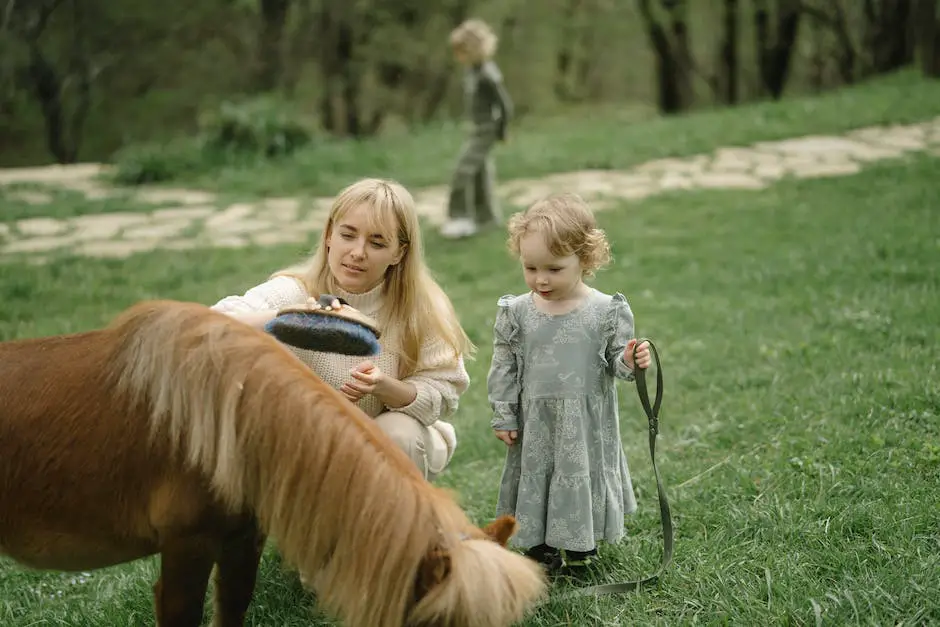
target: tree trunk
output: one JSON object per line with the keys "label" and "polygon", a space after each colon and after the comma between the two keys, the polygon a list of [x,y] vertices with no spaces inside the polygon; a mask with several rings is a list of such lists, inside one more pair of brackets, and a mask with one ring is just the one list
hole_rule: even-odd
{"label": "tree trunk", "polygon": [[73,160],[77,159],[81,147],[85,122],[91,107],[92,71],[90,54],[86,45],[86,23],[83,0],[72,0],[73,16],[73,41],[70,74],[77,75],[77,93],[75,97],[75,105],[69,118],[68,131]]}
{"label": "tree trunk", "polygon": [[924,75],[935,78],[940,78],[940,14],[940,9],[936,0],[919,0],[916,10],[916,23],[918,27],[917,39],[921,70]]}
{"label": "tree trunk", "polygon": [[574,99],[576,90],[572,85],[571,71],[574,65],[574,60],[576,56],[576,48],[579,44],[577,33],[578,14],[581,9],[581,0],[566,0],[561,17],[562,22],[561,33],[559,37],[559,46],[556,52],[554,90],[556,98],[562,101],[569,101]]}
{"label": "tree trunk", "polygon": [[912,29],[913,0],[882,0],[876,4],[875,0],[865,0],[863,7],[866,19],[865,40],[871,59],[870,64],[870,73],[879,74],[893,71],[914,62],[914,33]]}
{"label": "tree trunk", "polygon": [[[381,111],[391,108],[397,111],[406,110],[411,112],[405,116],[410,118],[415,108],[413,101],[418,99],[417,94],[423,91],[423,86],[414,84],[419,81],[420,68],[412,61],[398,55],[384,54],[379,57],[375,64],[375,69],[378,81],[386,93],[381,100],[375,103],[370,126],[375,126],[376,131],[384,116]],[[416,2],[404,2],[400,0],[387,6],[381,20],[367,20],[363,29],[368,32],[390,26],[403,28],[406,37],[414,37],[422,15]]]}
{"label": "tree trunk", "polygon": [[286,21],[291,4],[291,0],[259,0],[260,15],[253,86],[258,91],[272,91],[278,86],[282,75],[283,63],[282,45]]}
{"label": "tree trunk", "polygon": [[305,64],[309,60],[316,57],[316,23],[317,15],[311,2],[301,2],[293,7],[295,18],[295,26],[287,37],[287,58],[282,69],[281,85],[287,98],[293,98],[296,92],[297,84]]}
{"label": "tree trunk", "polygon": [[818,93],[822,91],[826,81],[826,61],[827,53],[823,35],[824,33],[824,27],[817,21],[811,23],[812,43],[812,52],[809,61],[809,80],[814,92]]}
{"label": "tree trunk", "polygon": [[318,19],[318,38],[321,44],[319,58],[322,92],[320,105],[322,125],[327,132],[358,138],[372,134],[377,130],[385,113],[377,108],[370,116],[363,113],[363,64],[359,54],[367,42],[366,38],[357,38],[356,24],[364,31],[368,31],[370,26],[355,15],[349,3],[344,0],[330,0],[322,3]]}
{"label": "tree trunk", "polygon": [[801,15],[801,0],[778,0],[776,4],[776,15],[775,32],[772,37],[769,11],[765,0],[758,2],[755,11],[755,30],[757,41],[759,73],[763,90],[776,100],[781,98],[788,79],[794,46],[798,33]]}
{"label": "tree trunk", "polygon": [[[802,4],[802,10],[806,16],[812,19],[816,27],[815,31],[817,35],[814,53],[814,63],[821,66],[815,70],[820,73],[824,68],[825,51],[822,42],[822,28],[827,27],[832,31],[838,41],[839,49],[835,56],[839,74],[844,83],[849,84],[854,83],[858,56],[858,52],[852,40],[845,11],[840,0],[833,0],[832,4],[834,13],[832,14],[808,4]],[[822,87],[822,82],[817,86]]]}
{"label": "tree trunk", "polygon": [[588,21],[582,21],[579,36],[578,50],[580,54],[574,70],[574,88],[579,98],[585,99],[596,99],[600,96],[591,88],[590,82],[593,60],[596,56],[597,47],[596,36],[593,30],[594,25],[590,18],[592,14],[603,10],[599,5],[600,3],[589,0],[583,0],[582,9]]}
{"label": "tree trunk", "polygon": [[362,127],[359,109],[359,102],[361,90],[361,82],[355,59],[354,33],[353,26],[346,20],[339,24],[336,45],[337,76],[341,82],[340,92],[345,134],[358,138],[362,132]]}
{"label": "tree trunk", "polygon": [[723,103],[730,105],[737,104],[739,98],[738,87],[738,47],[737,43],[738,37],[738,0],[725,0],[723,17],[724,25],[723,39],[721,47],[721,61],[718,79]]}
{"label": "tree trunk", "polygon": [[34,94],[39,101],[45,124],[47,146],[58,163],[73,163],[75,159],[74,151],[69,147],[65,139],[62,102],[60,96],[60,80],[53,66],[44,56],[37,43],[32,43],[29,49],[28,75],[31,81]]}
{"label": "tree trunk", "polygon": [[[449,62],[441,65],[442,69],[431,76],[425,89],[426,97],[420,109],[420,120],[426,123],[431,120],[446,100],[452,67]],[[467,18],[469,9],[469,0],[460,0],[453,5],[448,16],[449,22],[455,27],[461,23]]]}
{"label": "tree trunk", "polygon": [[[63,0],[51,0],[44,3],[28,7],[36,11],[25,20],[26,26],[19,31],[28,51],[28,60],[23,70],[25,80],[40,106],[44,120],[47,148],[59,164],[74,163],[78,157],[84,124],[90,109],[92,81],[91,61],[85,45],[86,28],[82,0],[71,0],[72,12],[72,47],[67,53],[69,61],[64,78],[53,62],[46,57],[39,42],[51,14],[63,4]],[[66,86],[71,83],[76,86],[75,98],[66,98]],[[74,106],[69,112],[68,101],[72,101]]]}
{"label": "tree trunk", "polygon": [[688,109],[692,104],[691,73],[691,55],[688,43],[688,33],[683,12],[685,2],[679,1],[664,2],[671,19],[671,36],[655,16],[648,0],[638,0],[638,5],[646,27],[648,36],[656,57],[658,97],[658,107],[663,114],[674,114]]}

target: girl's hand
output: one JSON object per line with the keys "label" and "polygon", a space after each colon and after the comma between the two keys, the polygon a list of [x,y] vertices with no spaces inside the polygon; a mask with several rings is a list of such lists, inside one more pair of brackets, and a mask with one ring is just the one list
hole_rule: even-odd
{"label": "girl's hand", "polygon": [[644,341],[637,350],[636,357],[636,362],[634,365],[633,352],[637,342],[636,339],[632,339],[628,342],[623,355],[624,361],[629,369],[634,370],[637,366],[641,369],[645,369],[649,367],[651,363],[651,355],[648,342]]}
{"label": "girl's hand", "polygon": [[494,430],[495,435],[508,446],[512,446],[517,438],[518,434],[518,430],[505,431],[507,430]]}
{"label": "girl's hand", "polygon": [[380,390],[387,379],[386,375],[376,366],[370,361],[366,360],[354,368],[349,371],[352,378],[341,386],[340,390],[348,399],[354,403],[358,402],[362,397],[368,394],[376,394],[377,390]]}

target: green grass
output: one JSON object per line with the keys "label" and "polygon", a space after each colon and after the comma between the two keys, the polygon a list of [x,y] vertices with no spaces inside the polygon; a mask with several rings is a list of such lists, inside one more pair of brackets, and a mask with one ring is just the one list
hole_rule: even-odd
{"label": "green grass", "polygon": [[108,190],[112,195],[106,198],[90,198],[79,191],[33,183],[15,183],[0,186],[0,204],[3,208],[0,218],[0,222],[15,222],[20,220],[40,217],[62,219],[92,214],[123,212],[145,212],[160,208],[159,205],[136,202],[133,197],[133,190]]}
{"label": "green grass", "polygon": [[[936,353],[940,337],[940,216],[937,212],[937,161],[924,156],[870,167],[858,177],[783,182],[762,192],[708,191],[665,195],[598,214],[612,241],[616,261],[593,282],[603,291],[623,290],[635,311],[638,334],[654,337],[662,353],[666,380],[659,456],[676,523],[676,560],[657,587],[620,598],[561,600],[565,585],[526,622],[526,626],[650,624],[937,624],[940,620],[940,499],[940,379]],[[0,340],[99,327],[137,299],[161,297],[210,302],[262,281],[270,271],[298,259],[303,246],[262,249],[151,253],[116,262],[62,257],[45,266],[6,265],[0,280]],[[428,259],[461,313],[463,323],[481,351],[469,366],[473,382],[454,421],[461,439],[454,461],[440,482],[457,490],[468,512],[481,524],[492,517],[504,448],[489,431],[485,387],[496,298],[525,289],[520,274],[505,252],[502,233],[454,244],[428,234]],[[152,622],[153,559],[83,575],[36,573],[0,560],[0,624],[13,627],[41,624],[122,626]],[[629,537],[619,546],[604,546],[594,582],[639,577],[656,567],[661,544],[655,489],[648,458],[645,419],[630,385],[621,384],[622,430],[641,509],[627,520]],[[313,604],[269,551],[249,617],[252,625],[304,625]],[[705,114],[694,137],[692,120],[661,123],[662,153],[673,153],[718,137]],[[723,133],[730,142],[745,135],[731,125]],[[748,113],[736,118],[753,131]],[[590,158],[572,151],[569,160]],[[620,159],[631,160],[631,145]]]}
{"label": "green grass", "polygon": [[[500,180],[588,168],[625,169],[651,159],[708,152],[725,145],[742,145],[811,133],[840,133],[857,127],[887,123],[913,123],[939,114],[940,82],[927,80],[914,71],[904,71],[847,88],[776,102],[753,103],[730,109],[719,109],[671,118],[655,117],[646,110],[622,106],[595,107],[565,111],[563,116],[526,118],[511,126],[509,142],[499,146],[495,154]],[[330,196],[353,180],[363,176],[394,177],[409,186],[448,184],[465,132],[459,124],[449,123],[408,131],[391,132],[378,138],[358,142],[319,140],[288,158],[270,161],[224,159],[216,153],[200,156],[194,139],[188,153],[184,141],[172,140],[165,155],[151,148],[128,149],[127,167],[137,177],[142,155],[179,176],[172,182],[251,196],[305,194]]]}
{"label": "green grass", "polygon": [[[940,81],[925,80],[917,72],[905,71],[844,89],[778,102],[754,103],[731,109],[719,109],[671,118],[657,117],[642,109],[609,106],[580,109],[553,117],[527,117],[512,126],[510,142],[496,148],[497,177],[499,181],[586,168],[626,169],[652,159],[707,153],[725,145],[744,145],[813,133],[842,133],[855,128],[880,124],[905,124],[925,120],[940,114]],[[216,152],[201,153],[194,139],[173,138],[164,147],[132,146],[125,153],[126,161],[118,161],[118,173],[155,169],[177,173],[167,184],[205,189],[218,194],[217,205],[263,197],[297,196],[304,199],[331,195],[361,176],[383,176],[398,179],[414,190],[427,185],[447,185],[463,139],[462,127],[451,123],[408,132],[393,132],[379,138],[357,142],[315,139],[312,147],[299,150],[293,157],[271,160],[226,156]],[[147,212],[160,207],[134,199],[135,186],[121,186],[111,189],[112,198],[89,199],[76,192],[32,184],[0,185],[0,223],[43,215],[60,218],[119,211]],[[20,192],[39,190],[54,196],[55,202],[44,207],[23,201]]]}

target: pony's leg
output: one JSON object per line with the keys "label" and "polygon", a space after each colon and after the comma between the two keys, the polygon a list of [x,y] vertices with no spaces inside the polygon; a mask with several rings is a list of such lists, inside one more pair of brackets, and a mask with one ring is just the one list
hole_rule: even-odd
{"label": "pony's leg", "polygon": [[265,537],[253,522],[244,531],[227,539],[217,559],[214,577],[214,608],[213,627],[242,627],[253,596],[259,565],[265,542]]}
{"label": "pony's leg", "polygon": [[184,542],[168,544],[161,553],[161,574],[154,587],[156,627],[197,627],[201,625],[206,592],[213,563],[212,553],[207,550],[208,543],[204,540],[200,542]]}

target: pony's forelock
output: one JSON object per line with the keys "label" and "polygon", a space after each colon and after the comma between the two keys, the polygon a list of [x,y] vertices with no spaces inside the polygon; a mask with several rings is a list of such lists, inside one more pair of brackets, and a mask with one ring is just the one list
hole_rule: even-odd
{"label": "pony's forelock", "polygon": [[[501,547],[491,540],[469,539],[451,545],[449,556],[451,563],[450,572],[439,585],[431,589],[415,606],[410,615],[409,624],[420,625],[450,624],[480,627],[502,627],[522,619],[533,601],[542,597],[545,589],[545,573],[536,562]],[[456,616],[455,607],[466,614]]]}

